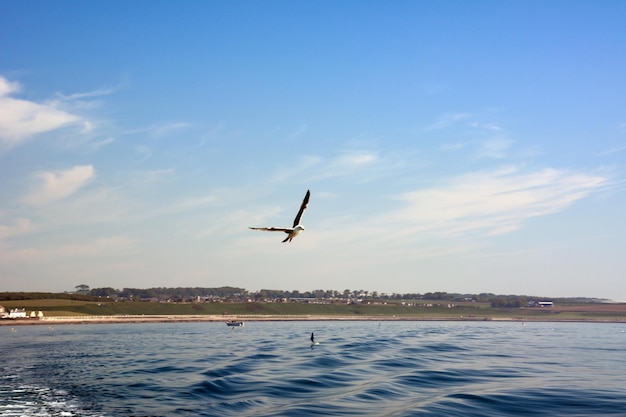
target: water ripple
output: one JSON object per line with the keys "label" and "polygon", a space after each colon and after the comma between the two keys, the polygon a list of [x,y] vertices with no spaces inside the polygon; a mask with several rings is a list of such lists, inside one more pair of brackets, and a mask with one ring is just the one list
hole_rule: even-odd
{"label": "water ripple", "polygon": [[[622,360],[625,337],[616,324],[534,324],[524,327],[510,323],[386,323],[380,326],[365,322],[327,323],[320,322],[286,323],[251,323],[233,332],[221,323],[56,326],[54,334],[47,333],[39,326],[24,326],[19,333],[0,334],[0,417],[59,416],[115,417],[162,416],[368,416],[527,416],[532,415],[569,416],[613,416],[626,414],[626,361]],[[321,344],[311,347],[307,337],[314,331]]]}

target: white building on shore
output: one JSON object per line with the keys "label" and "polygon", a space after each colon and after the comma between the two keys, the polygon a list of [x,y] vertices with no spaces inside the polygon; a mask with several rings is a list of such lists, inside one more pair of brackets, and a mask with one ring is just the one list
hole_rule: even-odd
{"label": "white building on shore", "polygon": [[5,319],[17,319],[26,318],[28,317],[25,308],[21,309],[17,308],[10,310],[0,306],[0,318]]}

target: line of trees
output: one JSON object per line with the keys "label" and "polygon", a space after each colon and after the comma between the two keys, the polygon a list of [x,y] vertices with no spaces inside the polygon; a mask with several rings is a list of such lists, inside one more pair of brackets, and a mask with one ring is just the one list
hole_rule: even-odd
{"label": "line of trees", "polygon": [[116,297],[130,299],[188,299],[202,297],[233,298],[247,298],[259,301],[267,300],[301,298],[332,299],[398,300],[415,300],[422,299],[446,301],[490,301],[494,294],[463,295],[440,292],[420,294],[414,293],[398,294],[400,293],[387,294],[374,291],[346,289],[342,291],[321,289],[310,291],[265,289],[255,292],[250,292],[243,288],[233,287],[219,287],[215,288],[195,287],[177,287],[173,288],[161,287],[143,289],[133,288],[126,288],[119,290],[110,287],[89,289],[82,285],[75,288],[82,294],[98,297]]}
{"label": "line of trees", "polygon": [[378,300],[382,301],[423,300],[429,300],[445,302],[489,302],[491,306],[500,308],[509,307],[513,308],[524,307],[532,300],[543,300],[539,297],[533,297],[510,295],[497,295],[492,293],[466,294],[439,292],[392,294],[346,289],[342,291],[332,290],[294,291],[265,289],[252,293],[243,288],[226,286],[214,288],[196,287],[177,287],[173,288],[161,287],[143,289],[133,288],[126,288],[119,290],[109,287],[92,289],[85,293],[93,297],[109,298],[120,298],[132,300],[158,300],[183,301],[192,299],[203,298],[230,299],[235,300],[250,299],[256,301],[265,301],[300,298],[311,298],[328,300],[339,299],[356,299],[364,301]]}
{"label": "line of trees", "polygon": [[83,301],[94,301],[96,298],[87,294],[67,293],[34,292],[4,292],[0,294],[0,301],[21,300],[27,300],[50,299],[65,299]]}
{"label": "line of trees", "polygon": [[[491,300],[491,306],[495,308],[512,308],[527,307],[529,299],[524,296],[497,296]],[[537,301],[536,298],[532,300]]]}
{"label": "line of trees", "polygon": [[[464,302],[473,302],[490,303],[493,308],[517,308],[527,306],[529,302],[546,300],[541,297],[509,295],[497,295],[492,293],[466,294],[439,292],[392,294],[346,289],[342,291],[332,290],[294,291],[265,289],[255,292],[250,292],[243,288],[226,286],[222,287],[159,287],[143,289],[137,288],[124,288],[120,290],[108,287],[90,289],[87,285],[82,284],[75,287],[77,291],[66,293],[21,292],[8,292],[0,293],[0,301],[8,300],[44,299],[55,298],[94,301],[102,298],[128,300],[172,301],[177,302],[201,300],[242,301],[252,300],[259,302],[299,298],[312,298],[326,300],[391,301],[408,301],[425,300],[455,303]],[[573,299],[557,299],[563,301],[581,303],[597,301],[597,299],[579,298]]]}
{"label": "line of trees", "polygon": [[246,296],[248,291],[242,288],[230,287],[207,288],[201,287],[181,287],[171,288],[161,287],[144,289],[132,288],[125,288],[120,291],[110,287],[98,288],[92,289],[87,293],[91,296],[106,298],[120,298],[136,300],[148,300],[150,299],[178,301],[203,297],[229,298]]}

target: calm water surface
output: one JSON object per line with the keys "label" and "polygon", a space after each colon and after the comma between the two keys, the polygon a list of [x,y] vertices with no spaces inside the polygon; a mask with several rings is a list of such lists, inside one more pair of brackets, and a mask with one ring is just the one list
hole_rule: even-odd
{"label": "calm water surface", "polygon": [[[442,416],[626,416],[626,324],[554,323],[439,322],[249,322],[242,328],[228,328],[224,323],[120,324],[37,326],[0,327],[0,416]],[[321,344],[311,347],[309,336],[312,331]]]}

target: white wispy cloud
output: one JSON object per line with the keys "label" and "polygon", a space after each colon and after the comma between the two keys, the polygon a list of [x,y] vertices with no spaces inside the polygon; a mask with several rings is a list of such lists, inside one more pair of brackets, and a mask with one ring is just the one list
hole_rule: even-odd
{"label": "white wispy cloud", "polygon": [[470,124],[470,127],[486,131],[499,131],[503,130],[503,128],[497,124],[492,122],[477,122],[477,121]]}
{"label": "white wispy cloud", "polygon": [[519,229],[527,219],[559,212],[607,183],[609,179],[599,176],[554,169],[544,169],[534,172],[521,172],[517,167],[509,167],[498,170],[472,173],[453,178],[437,187],[407,192],[398,197],[405,207],[386,214],[377,220],[377,224],[395,225],[396,234],[407,235],[428,232],[436,232],[441,235],[456,236],[478,235],[483,236],[510,232]]}
{"label": "white wispy cloud", "polygon": [[378,151],[370,150],[356,149],[354,150],[342,150],[329,157],[313,155],[300,156],[295,164],[283,167],[272,176],[272,181],[279,182],[292,181],[297,177],[308,183],[335,178],[355,176],[359,182],[368,182],[408,168],[407,164],[414,168],[422,166],[424,162],[411,153],[392,153],[382,154]]}
{"label": "white wispy cloud", "polygon": [[167,124],[158,126],[152,132],[154,136],[158,137],[167,135],[177,131],[190,128],[192,124],[185,122],[175,122]]}
{"label": "white wispy cloud", "polygon": [[63,100],[69,101],[74,100],[78,100],[86,98],[91,98],[109,95],[115,93],[115,88],[111,87],[106,87],[108,88],[103,88],[81,93],[65,94],[59,92],[55,95]]}
{"label": "white wispy cloud", "polygon": [[[337,252],[342,254],[336,262],[344,263],[351,258],[361,266],[369,262],[375,265],[405,262],[410,259],[421,259],[453,255],[471,255],[484,252],[492,237],[517,231],[531,218],[556,214],[565,210],[577,201],[603,190],[609,182],[604,176],[548,168],[532,171],[524,171],[517,167],[506,167],[489,171],[474,172],[450,178],[430,187],[407,192],[391,197],[398,202],[397,208],[362,217],[358,207],[336,215],[331,215],[312,225],[301,245],[309,245],[317,251],[329,246],[328,262],[332,262]],[[363,259],[363,253],[367,253],[367,258]],[[377,199],[386,198],[379,195]]]}
{"label": "white wispy cloud", "polygon": [[332,158],[321,160],[319,165],[315,169],[315,173],[312,174],[313,180],[317,180],[344,176],[356,173],[366,168],[370,168],[377,165],[380,161],[380,156],[375,152],[367,150],[351,150],[341,152],[340,154]]}
{"label": "white wispy cloud", "polygon": [[90,142],[89,146],[90,152],[94,152],[105,146],[115,142],[115,139],[112,137],[107,137],[107,138]]}
{"label": "white wispy cloud", "polygon": [[67,170],[54,172],[48,171],[39,172],[35,175],[39,183],[33,191],[24,197],[22,201],[29,205],[44,205],[48,203],[60,200],[71,195],[87,184],[93,177],[95,172],[93,166],[88,165],[76,166]]}
{"label": "white wispy cloud", "polygon": [[0,77],[0,97],[7,96],[16,92],[20,91],[21,87],[20,83],[16,82],[11,82],[5,78],[1,76]]}
{"label": "white wispy cloud", "polygon": [[151,126],[140,128],[128,130],[123,133],[128,134],[147,134],[153,137],[160,137],[169,135],[177,131],[193,127],[193,124],[185,122],[170,122],[168,123],[156,124]]}
{"label": "white wispy cloud", "polygon": [[0,75],[0,144],[7,148],[16,146],[36,135],[72,125],[81,125],[85,130],[90,126],[90,122],[79,116],[68,112],[60,108],[55,102],[45,103],[40,103],[11,97],[21,89],[19,83],[11,82]]}
{"label": "white wispy cloud", "polygon": [[358,167],[373,163],[378,160],[378,155],[372,152],[366,151],[354,151],[350,152],[347,152],[335,159],[332,165],[342,168],[351,168]]}

